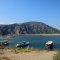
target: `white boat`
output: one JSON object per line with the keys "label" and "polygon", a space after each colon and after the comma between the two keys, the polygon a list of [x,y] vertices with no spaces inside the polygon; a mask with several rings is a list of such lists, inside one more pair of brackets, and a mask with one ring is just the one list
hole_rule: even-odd
{"label": "white boat", "polygon": [[25,47],[29,45],[31,43],[27,42],[23,41],[23,42],[16,44],[16,47]]}

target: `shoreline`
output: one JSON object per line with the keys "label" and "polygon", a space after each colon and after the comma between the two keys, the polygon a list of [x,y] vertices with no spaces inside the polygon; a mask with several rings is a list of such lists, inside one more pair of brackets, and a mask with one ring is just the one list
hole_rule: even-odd
{"label": "shoreline", "polygon": [[22,34],[18,36],[24,35],[28,36],[26,35],[31,36],[29,35],[38,36],[60,36],[60,34]]}
{"label": "shoreline", "polygon": [[19,35],[0,35],[0,37],[11,37],[22,36],[60,36],[60,34],[21,34]]}

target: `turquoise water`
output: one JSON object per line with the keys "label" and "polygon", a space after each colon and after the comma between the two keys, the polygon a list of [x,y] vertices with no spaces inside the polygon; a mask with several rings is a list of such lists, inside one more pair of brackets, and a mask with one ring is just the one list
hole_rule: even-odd
{"label": "turquoise water", "polygon": [[16,44],[23,41],[29,41],[30,43],[30,48],[36,48],[41,49],[45,49],[45,43],[50,40],[52,40],[54,43],[54,49],[60,49],[60,36],[18,36],[16,37],[9,37],[11,38],[4,37],[0,37],[0,40],[4,40],[7,39],[11,42],[9,42],[9,47],[16,47]]}

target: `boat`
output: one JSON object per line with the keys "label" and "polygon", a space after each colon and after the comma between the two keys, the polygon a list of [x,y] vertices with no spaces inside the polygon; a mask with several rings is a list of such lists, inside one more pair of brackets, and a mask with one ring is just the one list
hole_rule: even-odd
{"label": "boat", "polygon": [[8,44],[8,40],[3,40],[5,41],[0,41],[0,46],[4,45],[3,46],[9,45]]}
{"label": "boat", "polygon": [[27,47],[29,44],[29,42],[24,41],[15,45],[17,46],[15,47]]}
{"label": "boat", "polygon": [[53,49],[53,41],[48,41],[48,43],[47,41],[45,45],[46,49],[51,50]]}

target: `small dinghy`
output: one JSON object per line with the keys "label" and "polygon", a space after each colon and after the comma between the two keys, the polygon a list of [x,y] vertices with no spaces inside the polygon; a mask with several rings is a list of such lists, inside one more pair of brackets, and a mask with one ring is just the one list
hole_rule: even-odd
{"label": "small dinghy", "polygon": [[29,42],[27,42],[23,41],[23,42],[16,44],[16,47],[27,47],[29,44]]}

